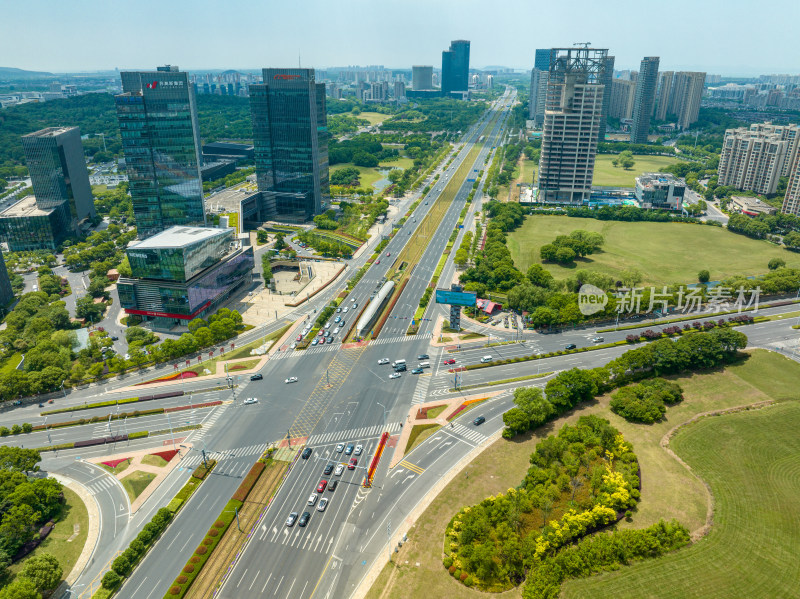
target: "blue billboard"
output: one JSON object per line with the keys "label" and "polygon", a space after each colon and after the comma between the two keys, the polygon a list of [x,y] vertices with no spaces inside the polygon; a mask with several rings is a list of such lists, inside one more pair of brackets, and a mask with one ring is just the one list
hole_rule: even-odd
{"label": "blue billboard", "polygon": [[473,292],[459,292],[448,290],[436,289],[436,303],[463,306],[476,306],[477,293]]}

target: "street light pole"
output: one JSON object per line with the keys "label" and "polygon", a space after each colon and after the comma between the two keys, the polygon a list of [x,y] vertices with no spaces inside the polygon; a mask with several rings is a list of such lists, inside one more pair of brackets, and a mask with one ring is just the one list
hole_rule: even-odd
{"label": "street light pole", "polygon": [[376,402],[376,404],[381,406],[383,410],[383,428],[386,429],[386,413],[387,411],[385,406],[381,403],[380,402]]}

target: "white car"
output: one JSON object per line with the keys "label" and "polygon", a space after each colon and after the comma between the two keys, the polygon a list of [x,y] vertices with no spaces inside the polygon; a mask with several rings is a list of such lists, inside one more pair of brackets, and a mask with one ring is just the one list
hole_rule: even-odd
{"label": "white car", "polygon": [[344,449],[344,447],[345,447],[343,443],[339,443],[336,447],[336,451],[337,453],[341,453]]}
{"label": "white car", "polygon": [[297,346],[297,344],[298,343],[294,342],[290,345],[290,349],[295,350]]}
{"label": "white car", "polygon": [[390,360],[387,358],[383,358],[378,360],[378,365],[382,365],[389,364]]}
{"label": "white car", "polygon": [[246,405],[254,404],[258,403],[258,399],[256,398],[246,398],[243,403]]}
{"label": "white car", "polygon": [[298,378],[296,377],[290,377],[284,380],[286,384],[290,383],[293,383],[298,381]]}
{"label": "white car", "polygon": [[334,472],[335,477],[336,476],[341,476],[344,470],[344,464],[338,464]]}
{"label": "white car", "polygon": [[361,455],[361,454],[363,450],[363,446],[361,444],[357,444],[355,448],[354,453],[355,456]]}
{"label": "white car", "polygon": [[349,307],[345,306],[342,310],[343,313],[347,313],[349,309]]}
{"label": "white car", "polygon": [[333,331],[332,335],[337,335],[339,332],[340,330],[337,326]]}
{"label": "white car", "polygon": [[396,379],[401,377],[401,376],[400,372],[395,372],[389,375],[390,380],[391,379]]}
{"label": "white car", "polygon": [[320,501],[319,505],[317,506],[317,510],[321,512],[324,512],[326,508],[329,501],[329,499],[327,498],[322,498]]}
{"label": "white car", "polygon": [[309,498],[307,502],[309,506],[313,506],[316,503],[318,496],[316,493],[312,493]]}

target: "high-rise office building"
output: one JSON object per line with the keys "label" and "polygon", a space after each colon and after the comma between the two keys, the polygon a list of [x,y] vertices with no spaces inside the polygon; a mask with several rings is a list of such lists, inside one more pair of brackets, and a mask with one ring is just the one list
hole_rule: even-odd
{"label": "high-rise office building", "polygon": [[790,149],[790,142],[783,127],[776,126],[768,124],[752,124],[749,129],[744,127],[726,130],[720,157],[718,172],[718,185],[730,186],[742,190],[748,190],[764,194],[774,194],[784,170],[784,164]]}
{"label": "high-rise office building", "polygon": [[611,98],[609,106],[609,117],[617,119],[629,119],[632,117],[636,83],[632,81],[624,79],[613,79],[611,87]]}
{"label": "high-rise office building", "polygon": [[654,118],[658,121],[665,121],[667,117],[671,99],[673,88],[674,72],[669,71],[659,73],[659,78],[655,104],[654,109]]}
{"label": "high-rise office building", "polygon": [[535,53],[534,67],[531,72],[531,78],[529,98],[529,119],[534,121],[537,127],[541,127],[544,119],[545,102],[547,91],[547,83],[550,66],[550,59],[553,54],[553,49],[537,49]]}
{"label": "high-rise office building", "polygon": [[658,76],[659,57],[646,57],[642,60],[636,87],[633,112],[633,120],[630,139],[632,143],[647,143],[650,126],[650,119],[653,112]]}
{"label": "high-rise office building", "polygon": [[433,66],[426,66],[416,65],[412,67],[412,87],[415,91],[424,90],[429,90],[433,89]]}
{"label": "high-rise office building", "polygon": [[443,95],[447,96],[452,94],[462,96],[468,92],[470,42],[465,40],[456,40],[451,42],[449,50],[442,51],[442,79],[441,86]]}
{"label": "high-rise office building", "polygon": [[604,87],[602,114],[598,134],[598,142],[604,142],[606,131],[611,99],[611,90],[613,77],[615,57],[611,56],[607,56],[602,80],[601,81]]}
{"label": "high-rise office building", "polygon": [[264,68],[263,83],[250,85],[250,101],[253,125],[256,171],[262,213],[265,217],[296,221],[305,221],[320,213],[324,202],[329,196],[328,139],[324,84],[316,83],[314,69],[292,68]]}
{"label": "high-rise office building", "polygon": [[393,93],[395,101],[401,100],[405,98],[405,89],[406,87],[404,81],[395,81],[393,84]]}
{"label": "high-rise office building", "polygon": [[206,222],[200,169],[202,162],[199,131],[194,92],[187,74],[170,65],[151,71],[121,72],[123,93],[115,97],[133,209],[139,238],[144,239],[175,225],[203,226]]}
{"label": "high-rise office building", "polygon": [[22,144],[31,180],[34,197],[24,199],[0,213],[0,235],[12,251],[24,251],[40,249],[55,249],[62,240],[79,232],[78,225],[87,219],[94,218],[96,214],[84,156],[79,127],[51,127],[22,136]]}
{"label": "high-rise office building", "polygon": [[10,281],[10,279],[5,261],[1,250],[0,252],[0,309],[9,305],[13,301],[14,297],[13,290]]}
{"label": "high-rise office building", "polygon": [[588,48],[562,48],[553,50],[556,54],[552,59],[549,71],[539,172],[539,196],[541,201],[549,202],[579,204],[590,198],[598,135],[602,113],[607,50]]}

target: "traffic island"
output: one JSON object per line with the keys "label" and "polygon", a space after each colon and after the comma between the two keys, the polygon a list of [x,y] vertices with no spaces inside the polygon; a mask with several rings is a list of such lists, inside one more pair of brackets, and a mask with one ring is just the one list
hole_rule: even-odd
{"label": "traffic island", "polygon": [[396,444],[397,448],[393,454],[389,467],[391,469],[398,465],[416,446],[445,426],[453,419],[465,411],[477,404],[500,395],[503,391],[500,390],[477,395],[456,397],[444,400],[440,399],[411,407]]}

